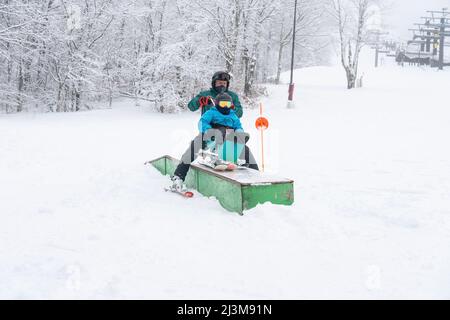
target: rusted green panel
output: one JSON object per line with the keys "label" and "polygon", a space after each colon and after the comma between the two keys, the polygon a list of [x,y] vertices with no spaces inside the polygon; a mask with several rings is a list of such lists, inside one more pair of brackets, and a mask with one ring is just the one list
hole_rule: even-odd
{"label": "rusted green panel", "polygon": [[162,157],[155,160],[151,161],[151,163],[161,174],[166,175],[167,175],[166,165],[167,159],[166,157]]}
{"label": "rusted green panel", "polygon": [[[186,178],[186,183],[189,188],[196,190],[203,195],[207,197],[215,197],[224,208],[232,212],[236,212],[241,214],[246,210],[254,208],[258,205],[268,202],[279,205],[292,205],[294,202],[294,190],[293,181],[265,175],[258,172],[248,171],[241,173],[237,172],[233,173],[218,173],[206,168],[201,167],[197,165],[192,165]],[[173,175],[180,160],[166,156],[150,162],[158,171],[165,175]],[[257,181],[259,183],[250,183]],[[265,183],[267,181],[271,182]]]}
{"label": "rusted green panel", "polygon": [[203,195],[207,197],[215,197],[220,203],[224,208],[232,212],[243,213],[241,185],[222,179],[218,177],[199,170],[194,168],[196,172],[198,178],[197,183],[197,190]]}
{"label": "rusted green panel", "polygon": [[288,206],[294,204],[294,192],[293,183],[279,183],[281,184],[252,185],[242,186],[243,209],[248,210],[254,208],[258,205],[268,202],[279,205],[286,205]]}
{"label": "rusted green panel", "polygon": [[[178,165],[180,161],[176,159],[169,156],[166,156],[159,158],[150,162],[156,169],[164,175],[172,176],[174,174],[175,170]],[[187,175],[185,181],[187,187],[193,189],[197,189],[197,179],[195,170],[190,170]]]}

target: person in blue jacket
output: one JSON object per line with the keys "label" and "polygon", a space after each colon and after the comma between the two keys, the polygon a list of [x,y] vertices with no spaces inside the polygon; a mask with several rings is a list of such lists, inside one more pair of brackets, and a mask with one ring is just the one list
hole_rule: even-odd
{"label": "person in blue jacket", "polygon": [[[214,100],[214,106],[203,114],[198,124],[199,134],[191,143],[190,147],[183,155],[180,163],[176,169],[174,174],[171,178],[173,183],[173,187],[179,190],[185,190],[184,181],[189,170],[191,164],[196,158],[196,154],[202,149],[206,149],[209,141],[220,139],[224,141],[229,133],[233,133],[239,143],[245,144],[248,139],[248,134],[244,132],[241,122],[235,110],[233,103],[233,99],[228,93],[220,93]],[[249,148],[246,145],[240,158],[245,161],[245,166],[251,169],[259,170],[258,166]]]}
{"label": "person in blue jacket", "polygon": [[[229,105],[232,103],[227,100],[232,98],[226,94],[221,94],[216,101],[218,104],[214,107],[207,111],[201,118],[199,122],[199,131],[204,134],[210,129],[213,129],[213,125],[226,127],[234,130],[242,132],[244,131],[241,124],[240,120],[234,111],[230,109]],[[220,105],[222,103],[223,107]]]}

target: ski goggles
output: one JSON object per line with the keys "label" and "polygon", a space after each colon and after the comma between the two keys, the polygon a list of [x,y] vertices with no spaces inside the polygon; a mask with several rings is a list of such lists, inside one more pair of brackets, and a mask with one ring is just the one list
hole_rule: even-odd
{"label": "ski goggles", "polygon": [[232,106],[232,102],[228,101],[221,101],[217,104],[221,107],[224,108],[231,108]]}
{"label": "ski goggles", "polygon": [[215,80],[217,80],[228,81],[228,83],[231,79],[230,75],[226,73],[221,73],[215,76]]}

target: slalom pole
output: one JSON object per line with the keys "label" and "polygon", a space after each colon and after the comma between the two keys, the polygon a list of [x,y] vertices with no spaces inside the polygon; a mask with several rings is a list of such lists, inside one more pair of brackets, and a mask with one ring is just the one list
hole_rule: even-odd
{"label": "slalom pole", "polygon": [[260,129],[261,139],[261,154],[262,168],[262,172],[265,172],[265,167],[264,150],[264,136],[263,132],[265,131],[261,130]]}
{"label": "slalom pole", "polygon": [[[266,171],[265,170],[265,166],[264,151],[264,130],[260,130],[261,138],[261,154],[262,172]],[[263,115],[263,106],[261,101],[260,106],[260,117],[264,116]]]}
{"label": "slalom pole", "polygon": [[260,131],[261,153],[261,164],[262,172],[266,171],[265,170],[264,146],[264,131],[268,129],[269,125],[269,123],[268,119],[263,116],[263,105],[264,104],[260,103],[260,116],[256,121],[255,125],[256,129]]}

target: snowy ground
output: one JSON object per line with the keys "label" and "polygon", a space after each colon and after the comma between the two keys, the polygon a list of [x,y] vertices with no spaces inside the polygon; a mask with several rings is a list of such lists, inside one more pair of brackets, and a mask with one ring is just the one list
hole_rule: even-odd
{"label": "snowy ground", "polygon": [[[264,205],[250,211],[243,217],[227,212],[214,200],[198,196],[190,201],[161,190],[169,181],[142,163],[164,154],[180,155],[195,132],[198,114],[161,115],[120,102],[114,109],[73,114],[27,114],[0,115],[0,298],[190,298],[278,299],[323,298],[450,298],[450,152],[447,141],[450,136],[450,108],[439,100],[448,89],[450,72],[439,73],[428,69],[388,67],[365,71],[365,88],[350,92],[344,89],[341,68],[321,67],[296,71],[297,109],[285,109],[287,86],[270,86],[271,97],[263,100],[272,128],[267,132],[268,170],[295,180],[296,204],[291,207]],[[257,133],[252,126],[258,111],[246,109],[244,125],[253,136],[252,146],[258,154]]]}

